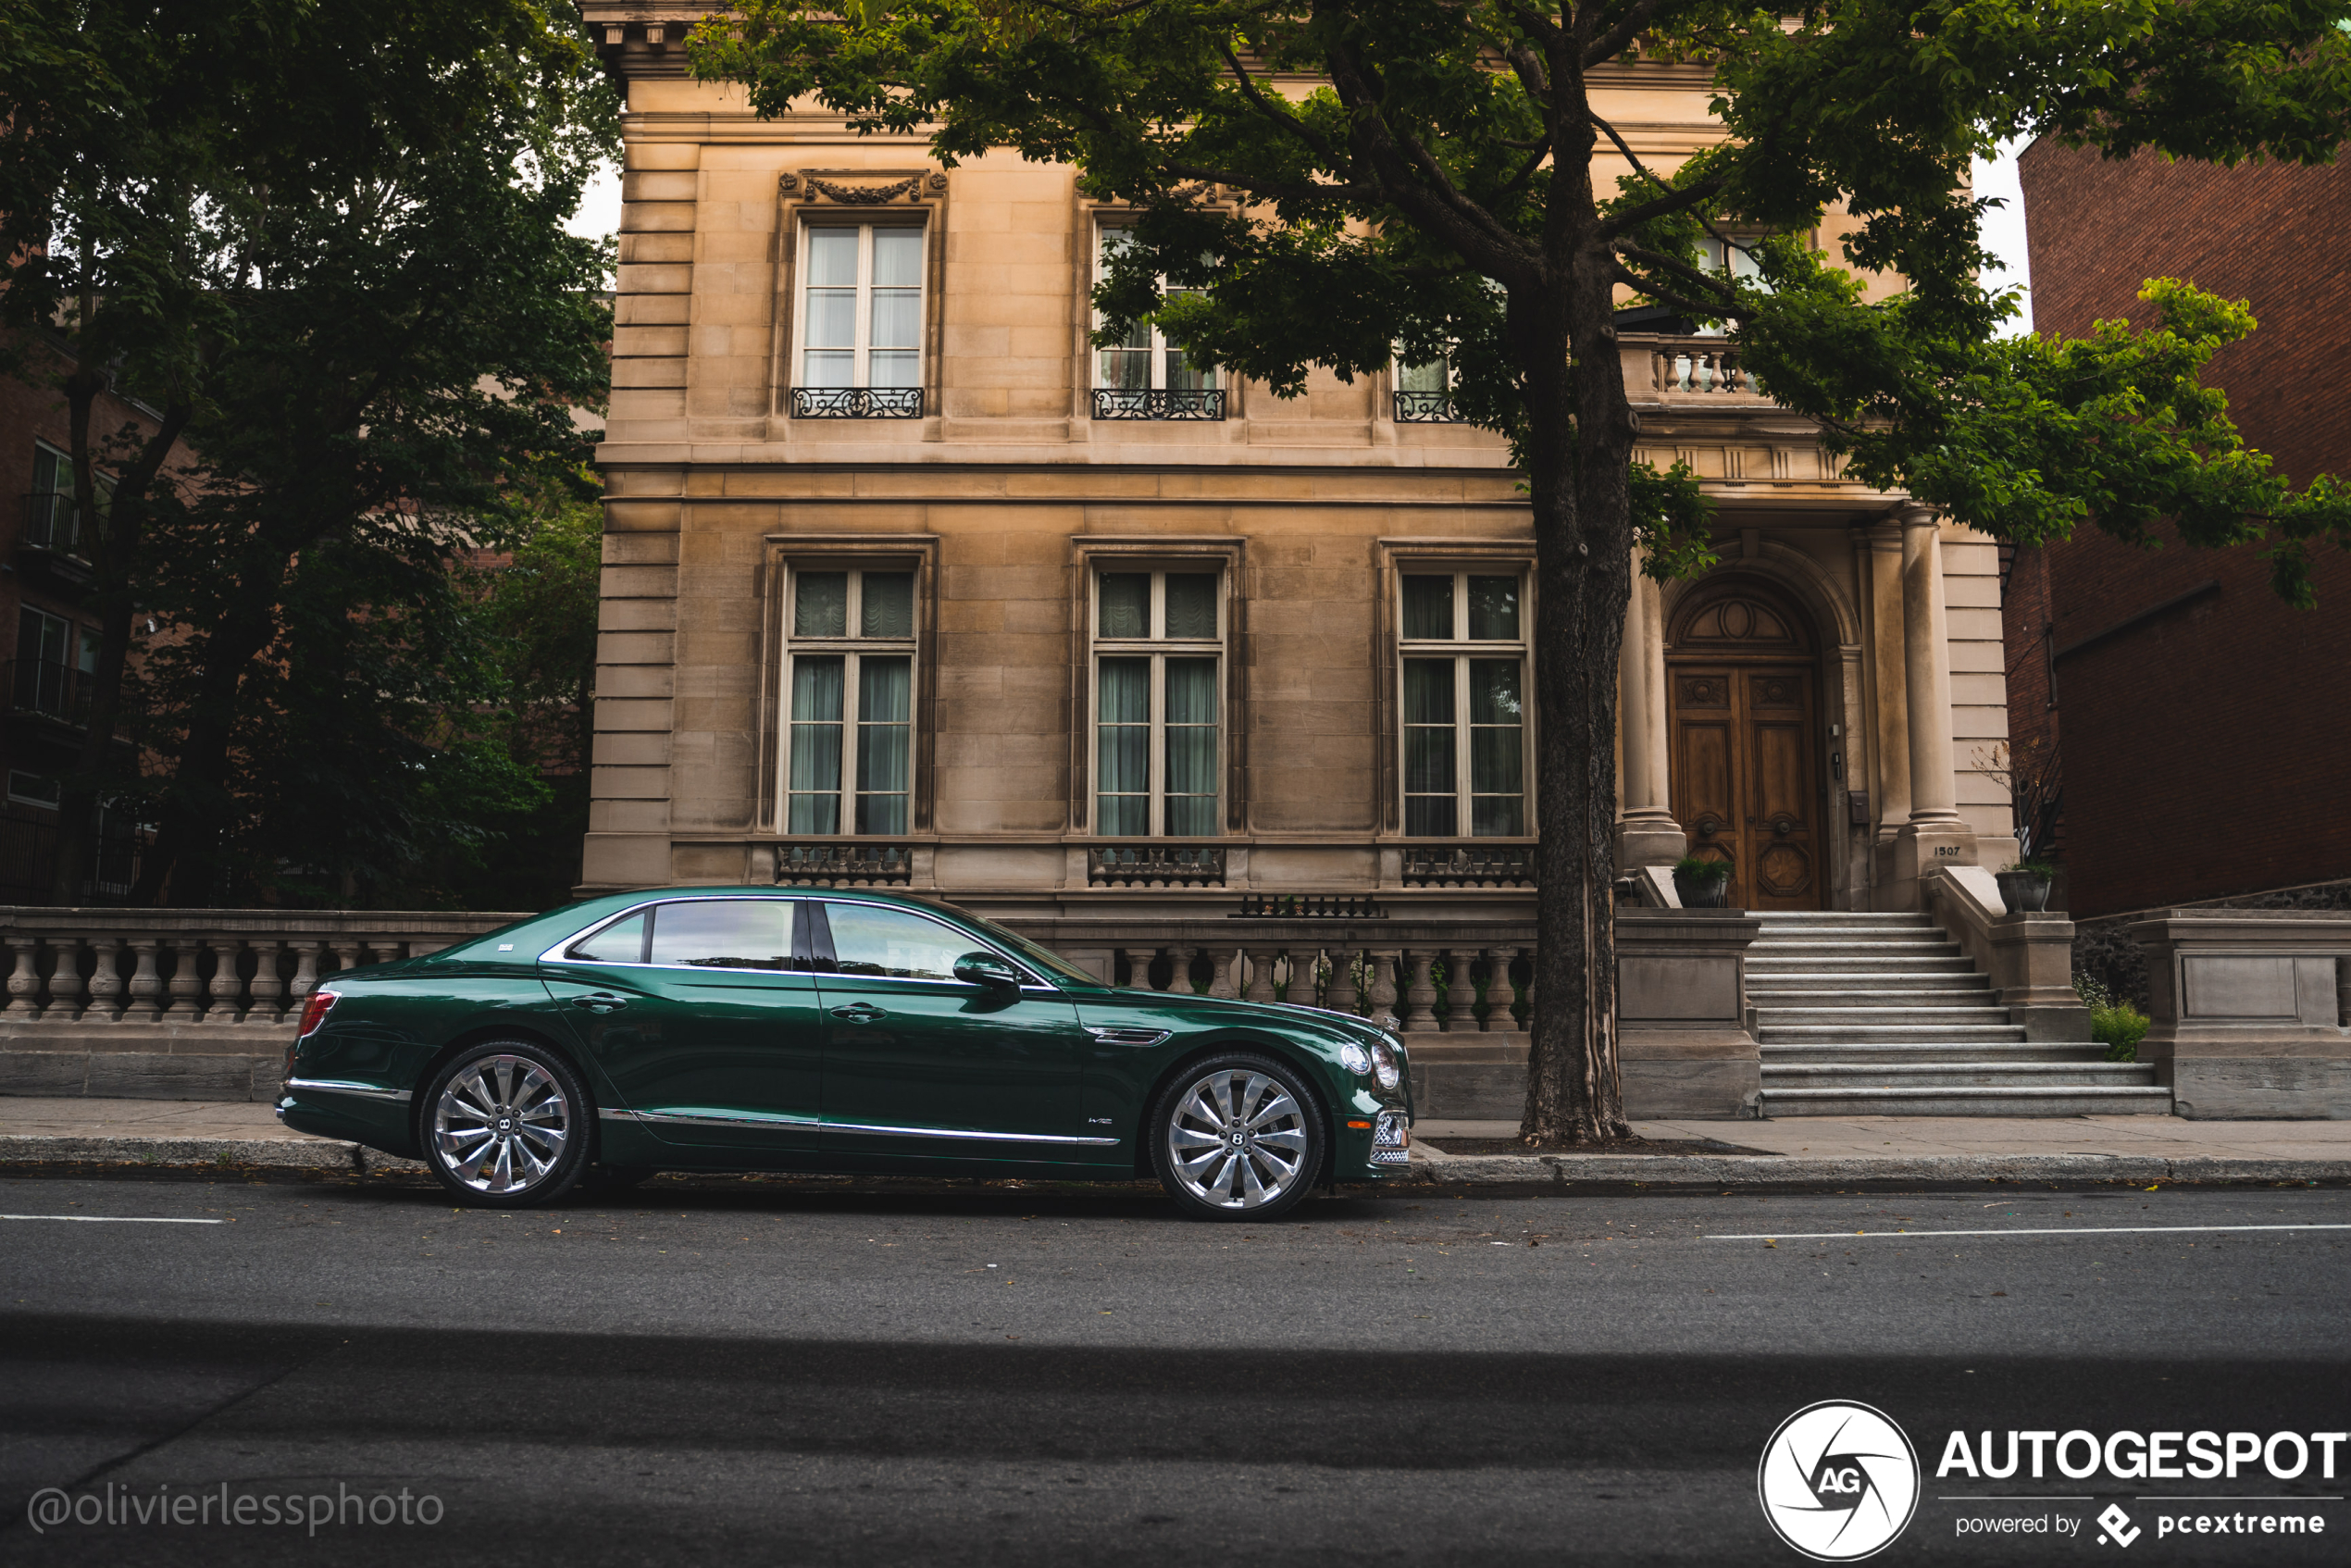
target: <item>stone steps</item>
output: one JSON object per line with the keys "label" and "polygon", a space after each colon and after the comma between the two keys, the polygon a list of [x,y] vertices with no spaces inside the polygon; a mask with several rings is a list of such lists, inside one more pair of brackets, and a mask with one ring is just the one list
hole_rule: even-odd
{"label": "stone steps", "polygon": [[2151,1067],[2107,1062],[2101,1046],[2090,1041],[2032,1042],[1963,951],[1924,915],[1767,915],[1747,958],[1748,998],[1761,1057],[1762,1112],[1766,1115],[2082,1115],[2170,1112],[2170,1093],[2155,1084]]}

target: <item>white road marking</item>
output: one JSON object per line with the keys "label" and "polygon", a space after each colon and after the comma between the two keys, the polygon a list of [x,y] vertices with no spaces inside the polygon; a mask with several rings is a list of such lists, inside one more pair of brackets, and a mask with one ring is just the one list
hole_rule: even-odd
{"label": "white road marking", "polygon": [[195,1218],[4,1213],[0,1215],[0,1221],[67,1221],[91,1223],[139,1223],[218,1225],[226,1223],[223,1219]]}
{"label": "white road marking", "polygon": [[1866,1237],[1880,1238],[1897,1237],[1984,1237],[2114,1234],[2333,1230],[2351,1230],[2351,1224],[2236,1225],[2094,1227],[1866,1231],[1821,1233],[1707,1234],[1705,1239],[1772,1240],[1787,1239],[1835,1239]]}

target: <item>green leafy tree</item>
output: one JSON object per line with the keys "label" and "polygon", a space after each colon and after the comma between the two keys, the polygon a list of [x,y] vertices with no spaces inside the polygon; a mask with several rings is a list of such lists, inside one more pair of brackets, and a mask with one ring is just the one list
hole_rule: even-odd
{"label": "green leafy tree", "polygon": [[[492,777],[513,760],[462,722],[437,741],[422,716],[503,699],[510,686],[484,636],[482,607],[454,575],[473,554],[526,534],[542,487],[575,478],[591,442],[573,413],[603,405],[611,315],[602,292],[610,246],[563,231],[588,177],[614,147],[613,101],[577,40],[548,33],[537,56],[494,40],[444,65],[470,85],[429,139],[385,135],[337,189],[302,205],[273,205],[254,224],[252,281],[232,294],[233,331],[218,351],[187,441],[196,455],[143,589],[172,636],[154,651],[146,745],[167,760],[154,796],[159,831],[133,898],[203,905],[253,882],[273,855],[295,865],[327,865],[359,897],[411,858],[419,833],[462,822],[466,793],[445,782],[470,768],[491,816],[537,789]],[[278,777],[308,747],[309,777],[297,796]]]}
{"label": "green leafy tree", "polygon": [[[1979,288],[1978,205],[1964,188],[1971,156],[2027,131],[2119,153],[2144,146],[2195,158],[2328,158],[2343,134],[2351,74],[2339,0],[1830,0],[1786,14],[1683,0],[1600,0],[1570,8],[1493,0],[742,0],[692,34],[694,69],[743,83],[764,116],[816,104],[868,133],[924,138],[949,163],[998,147],[1076,166],[1088,193],[1138,205],[1138,239],[1097,291],[1109,336],[1151,315],[1190,354],[1295,394],[1312,366],[1350,378],[1452,348],[1463,411],[1510,439],[1529,495],[1537,555],[1538,993],[1524,1134],[1550,1141],[1623,1136],[1611,1017],[1615,666],[1636,542],[1655,573],[1703,562],[1702,509],[1690,479],[1633,465],[1636,421],[1622,381],[1613,313],[1628,296],[1729,323],[1772,394],[1822,421],[1862,477],[1950,506],[1969,523],[2025,542],[2057,535],[2085,516],[2108,528],[2171,514],[2198,543],[2274,535],[2287,591],[2313,541],[2344,535],[2344,506],[2329,486],[2292,494],[2241,452],[2192,373],[2229,328],[2226,307],[2178,288],[2158,330],[2102,333],[2090,348],[1995,342],[2009,305]],[[1672,170],[1648,169],[1601,112],[1593,73],[1636,57],[1702,61],[1713,69],[1723,142]],[[1758,256],[1760,284],[1703,268],[1697,242],[1709,230]],[[1799,241],[1840,204],[1859,223],[1836,258]],[[1903,279],[1894,299],[1866,302],[1856,271]],[[1207,204],[1210,183],[1245,198],[1238,214]],[[1725,221],[1783,237],[1753,243],[1730,239]],[[1195,297],[1163,300],[1160,277]]]}
{"label": "green leafy tree", "polygon": [[[217,521],[223,490],[263,482],[243,457],[219,457],[256,407],[255,365],[276,354],[316,366],[309,343],[269,334],[294,328],[289,295],[328,307],[324,288],[357,300],[391,278],[391,251],[351,244],[372,225],[379,242],[398,225],[422,239],[410,205],[428,190],[449,190],[460,165],[498,163],[542,218],[577,192],[584,147],[610,145],[610,106],[570,11],[525,0],[86,0],[68,6],[0,0],[0,323],[16,329],[13,370],[53,381],[67,405],[76,502],[96,572],[92,608],[103,632],[81,764],[68,776],[53,898],[78,896],[99,799],[139,790],[116,739],[148,579],[165,576],[180,542],[165,535],[191,513]],[[470,265],[446,230],[409,256],[409,302],[430,287],[498,286],[531,269],[518,255],[504,272],[483,259],[518,235],[514,214],[491,214],[477,200],[465,216],[487,221]],[[346,325],[380,330],[372,369],[353,362],[344,386],[313,385],[322,402],[300,410],[314,434],[322,413],[353,413],[352,391],[431,316],[362,309]],[[478,358],[435,344],[438,367],[475,378],[517,369],[526,404],[543,404],[549,378],[508,340]],[[126,391],[158,410],[157,429],[93,429],[100,392]],[[175,442],[210,446],[210,479],[179,471]],[[357,432],[391,407],[368,403],[344,429]],[[111,500],[100,506],[99,471],[112,479]]]}

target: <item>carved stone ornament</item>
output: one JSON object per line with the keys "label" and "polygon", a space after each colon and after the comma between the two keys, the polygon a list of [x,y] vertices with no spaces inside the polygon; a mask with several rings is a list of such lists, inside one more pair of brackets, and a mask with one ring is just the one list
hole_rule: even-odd
{"label": "carved stone ornament", "polygon": [[923,177],[915,176],[884,186],[846,186],[812,177],[808,182],[813,191],[840,204],[856,205],[877,205],[886,204],[902,195],[911,194],[922,187]]}

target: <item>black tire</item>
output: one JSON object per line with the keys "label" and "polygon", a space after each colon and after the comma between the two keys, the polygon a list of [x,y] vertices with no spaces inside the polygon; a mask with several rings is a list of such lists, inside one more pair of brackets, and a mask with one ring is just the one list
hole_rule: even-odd
{"label": "black tire", "polygon": [[514,1209],[541,1206],[560,1199],[581,1179],[591,1151],[594,1108],[579,1077],[563,1058],[535,1042],[511,1039],[485,1042],[464,1051],[434,1075],[418,1104],[418,1139],[426,1165],[459,1202],[471,1206]]}
{"label": "black tire", "polygon": [[1267,1054],[1233,1051],[1187,1065],[1155,1097],[1143,1126],[1154,1173],[1186,1217],[1255,1223],[1279,1218],[1305,1199],[1323,1172],[1328,1140],[1321,1102],[1297,1070]]}

